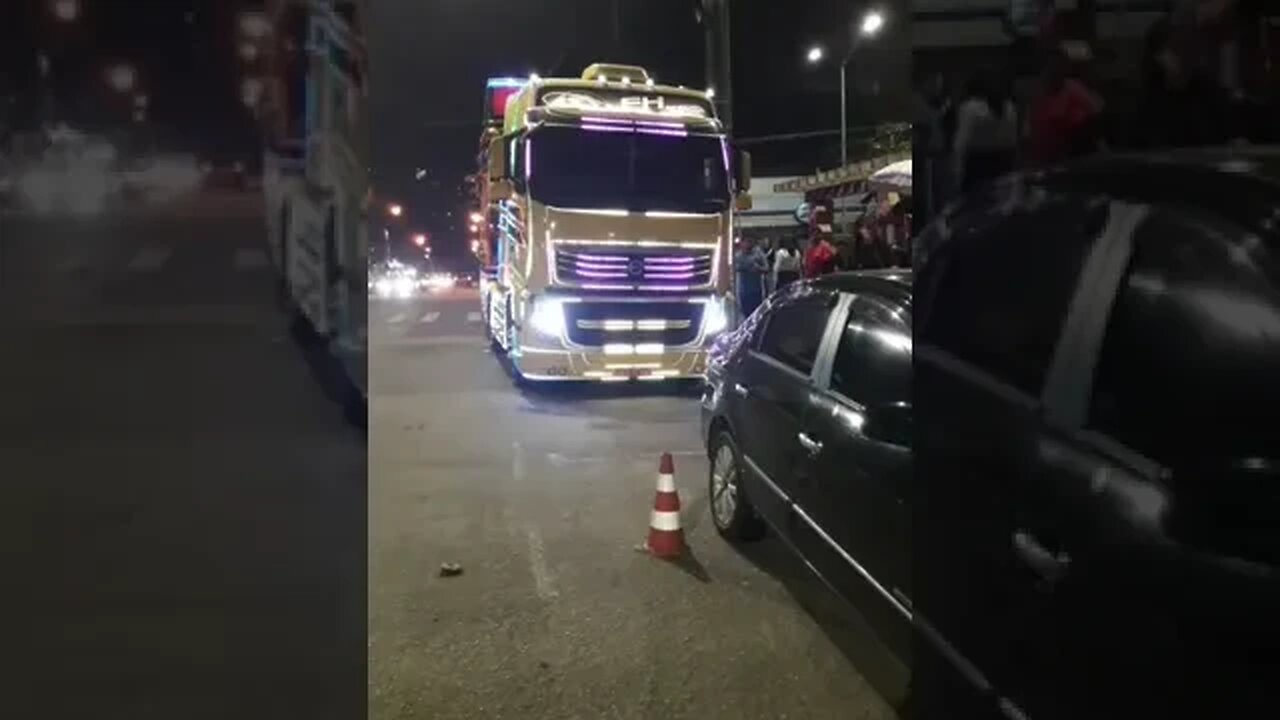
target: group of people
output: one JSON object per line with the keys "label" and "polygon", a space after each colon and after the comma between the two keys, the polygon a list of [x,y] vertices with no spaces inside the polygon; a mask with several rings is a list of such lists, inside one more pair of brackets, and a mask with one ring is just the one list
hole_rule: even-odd
{"label": "group of people", "polygon": [[1017,62],[977,70],[956,93],[946,77],[936,75],[920,96],[916,143],[931,159],[919,187],[926,220],[950,200],[1017,168],[1044,167],[1118,146],[1170,147],[1228,143],[1268,124],[1249,90],[1247,53],[1241,49],[1243,0],[1179,0],[1175,11],[1146,31],[1140,78],[1136,67],[1123,78],[1102,79],[1096,45],[1078,18],[1066,12],[1048,15],[1031,54],[1030,72],[1015,78],[1005,70]]}
{"label": "group of people", "polygon": [[879,223],[861,217],[853,223],[851,239],[838,241],[823,233],[803,250],[796,238],[766,239],[758,241],[745,237],[739,240],[733,261],[736,278],[736,290],[742,316],[747,317],[772,293],[802,278],[812,278],[836,272],[891,267],[904,267],[910,265],[908,234],[900,223]]}

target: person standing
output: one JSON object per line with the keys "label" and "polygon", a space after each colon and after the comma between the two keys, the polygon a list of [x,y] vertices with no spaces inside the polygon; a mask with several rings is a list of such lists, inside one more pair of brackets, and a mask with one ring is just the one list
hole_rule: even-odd
{"label": "person standing", "polygon": [[743,319],[749,317],[761,303],[764,297],[764,279],[768,269],[767,260],[762,249],[748,238],[741,238],[734,259],[739,307]]}
{"label": "person standing", "polygon": [[833,272],[837,269],[838,253],[831,241],[830,235],[824,233],[819,236],[816,242],[812,244],[805,256],[803,270],[806,278],[815,278]]}
{"label": "person standing", "polygon": [[1006,83],[1000,80],[995,71],[988,70],[978,74],[970,82],[965,99],[957,108],[957,125],[952,157],[953,178],[958,180],[961,192],[967,192],[1013,170],[1018,139],[1017,111]]}
{"label": "person standing", "polygon": [[772,286],[774,292],[799,279],[801,268],[801,255],[793,238],[783,238],[774,254],[772,270]]}
{"label": "person standing", "polygon": [[1072,73],[1072,60],[1065,49],[1057,49],[1050,57],[1041,88],[1032,102],[1029,115],[1028,159],[1033,167],[1041,167],[1090,153],[1100,146],[1100,120],[1104,107],[1102,99]]}

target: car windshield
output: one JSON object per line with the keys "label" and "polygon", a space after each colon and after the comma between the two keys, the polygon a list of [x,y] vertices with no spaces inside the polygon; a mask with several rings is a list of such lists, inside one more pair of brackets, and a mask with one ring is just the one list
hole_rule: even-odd
{"label": "car windshield", "polygon": [[713,136],[675,135],[671,131],[637,132],[621,128],[611,131],[564,127],[545,127],[532,132],[525,159],[531,197],[554,206],[601,209],[623,209],[635,211],[721,212],[729,206],[729,188],[721,139]]}

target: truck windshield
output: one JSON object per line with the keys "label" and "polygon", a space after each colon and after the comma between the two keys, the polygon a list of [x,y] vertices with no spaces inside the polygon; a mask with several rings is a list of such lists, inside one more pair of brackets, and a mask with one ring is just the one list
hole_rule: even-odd
{"label": "truck windshield", "polygon": [[544,127],[530,134],[530,148],[524,160],[529,172],[529,192],[534,199],[550,205],[579,208],[712,213],[728,208],[729,190],[721,139],[710,136],[675,136],[629,131],[606,131],[569,127]]}

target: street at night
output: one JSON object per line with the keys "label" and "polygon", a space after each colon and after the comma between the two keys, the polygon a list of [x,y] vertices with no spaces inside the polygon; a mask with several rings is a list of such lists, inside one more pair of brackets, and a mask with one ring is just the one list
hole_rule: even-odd
{"label": "street at night", "polygon": [[[859,616],[790,558],[782,543],[770,538],[739,551],[716,535],[707,510],[707,461],[698,435],[697,398],[688,391],[649,384],[570,386],[520,391],[484,341],[475,290],[457,290],[445,295],[370,302],[369,592],[370,717],[469,718],[891,718],[890,697],[904,672],[886,663]],[[636,551],[647,533],[662,452],[673,454],[688,554],[670,563]],[[459,564],[461,575],[441,577],[444,563]]]}
{"label": "street at night", "polygon": [[326,394],[308,359],[288,334],[286,317],[277,305],[265,247],[260,195],[196,195],[171,207],[79,219],[0,216],[0,321],[5,339],[4,369],[8,384],[0,415],[4,483],[0,483],[1,532],[7,576],[24,580],[6,587],[7,606],[32,641],[21,659],[34,681],[5,692],[12,717],[252,718],[273,717],[351,718],[363,714],[363,672],[347,664],[363,655],[363,529],[348,520],[364,504],[365,441]]}

